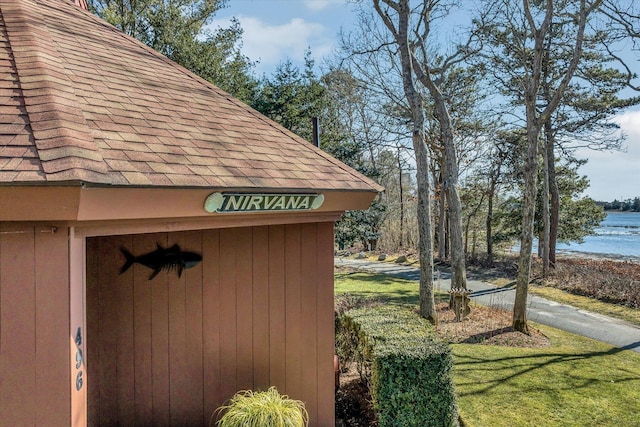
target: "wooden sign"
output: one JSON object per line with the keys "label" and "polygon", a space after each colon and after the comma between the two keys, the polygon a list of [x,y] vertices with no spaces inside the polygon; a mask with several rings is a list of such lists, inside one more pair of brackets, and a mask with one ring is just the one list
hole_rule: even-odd
{"label": "wooden sign", "polygon": [[272,193],[267,194],[263,193],[213,193],[206,198],[204,205],[205,212],[214,213],[264,212],[269,211],[300,211],[316,209],[322,205],[325,197],[321,194],[294,194]]}

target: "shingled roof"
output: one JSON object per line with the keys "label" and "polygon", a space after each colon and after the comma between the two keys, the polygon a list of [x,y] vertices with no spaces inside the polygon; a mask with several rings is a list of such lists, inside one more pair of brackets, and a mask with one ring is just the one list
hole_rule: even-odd
{"label": "shingled roof", "polygon": [[304,190],[311,189],[380,192],[380,186],[239,101],[148,47],[66,0],[0,0],[0,185],[31,185],[66,184],[102,186]]}

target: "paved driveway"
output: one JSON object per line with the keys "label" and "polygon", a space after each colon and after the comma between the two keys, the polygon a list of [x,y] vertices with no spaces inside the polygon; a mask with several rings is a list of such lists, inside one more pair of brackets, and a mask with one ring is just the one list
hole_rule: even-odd
{"label": "paved driveway", "polygon": [[[528,319],[532,321],[550,326],[607,343],[623,349],[627,349],[640,353],[640,327],[630,323],[555,302],[533,295],[529,295],[528,310]],[[476,302],[485,305],[512,310],[515,296],[515,286],[496,287],[487,283],[475,280],[468,280],[467,287],[474,291],[470,296]],[[399,265],[391,263],[359,260],[335,257],[335,266],[347,266],[361,270],[386,274],[401,278],[419,281],[419,270],[415,267]],[[450,286],[450,276],[446,273],[436,272],[436,285],[447,290]]]}

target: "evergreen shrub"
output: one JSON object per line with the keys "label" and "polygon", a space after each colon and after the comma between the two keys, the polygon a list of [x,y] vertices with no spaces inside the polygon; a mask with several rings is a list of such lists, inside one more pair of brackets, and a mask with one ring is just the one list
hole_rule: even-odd
{"label": "evergreen shrub", "polygon": [[352,346],[351,350],[341,349],[342,354],[354,354],[353,359],[369,386],[380,427],[449,427],[458,425],[457,409],[452,375],[453,359],[449,345],[438,339],[431,324],[410,309],[387,306],[379,306],[372,308],[360,308],[347,311],[338,320],[338,336],[352,338],[341,340],[338,345]]}

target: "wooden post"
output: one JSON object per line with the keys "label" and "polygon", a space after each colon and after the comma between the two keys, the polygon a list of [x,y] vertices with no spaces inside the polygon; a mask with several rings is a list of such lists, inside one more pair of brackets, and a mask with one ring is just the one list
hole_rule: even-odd
{"label": "wooden post", "polygon": [[452,288],[449,292],[452,297],[452,307],[454,311],[455,315],[455,321],[460,322],[464,320],[464,318],[468,316],[471,310],[469,305],[470,301],[469,295],[474,291],[464,288]]}
{"label": "wooden post", "polygon": [[84,237],[76,237],[72,226],[69,237],[69,272],[70,304],[70,352],[71,423],[71,427],[87,427],[87,404],[86,335],[85,297],[86,281],[86,241]]}

